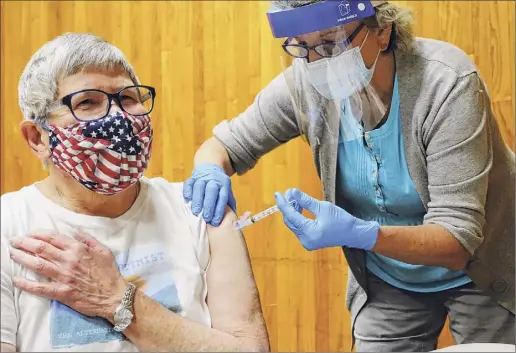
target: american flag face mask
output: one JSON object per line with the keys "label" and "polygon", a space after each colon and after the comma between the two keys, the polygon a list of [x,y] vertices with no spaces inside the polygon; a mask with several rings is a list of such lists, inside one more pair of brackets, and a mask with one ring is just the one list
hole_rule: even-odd
{"label": "american flag face mask", "polygon": [[82,121],[64,128],[52,125],[44,127],[49,133],[51,156],[54,166],[69,174],[85,187],[100,194],[112,195],[125,190],[136,183],[143,175],[148,165],[151,154],[153,132],[150,119],[148,115],[136,117],[124,112],[116,112],[101,119],[90,121]]}

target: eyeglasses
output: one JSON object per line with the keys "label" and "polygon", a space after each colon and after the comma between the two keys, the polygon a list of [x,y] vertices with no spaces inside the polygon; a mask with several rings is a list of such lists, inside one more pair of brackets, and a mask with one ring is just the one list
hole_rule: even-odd
{"label": "eyeglasses", "polygon": [[67,106],[75,118],[80,121],[90,121],[103,118],[108,115],[114,100],[123,111],[134,116],[140,116],[149,114],[153,110],[156,93],[155,88],[148,86],[137,85],[125,87],[116,93],[112,94],[96,89],[86,89],[69,94],[63,97],[59,100],[51,104],[46,113],[50,113],[58,109],[63,106]]}
{"label": "eyeglasses", "polygon": [[307,46],[306,44],[298,43],[292,43],[292,41],[295,41],[295,38],[290,37],[286,40],[282,46],[285,52],[291,56],[298,58],[308,58],[309,52],[310,50],[314,50],[316,53],[322,57],[332,57],[337,56],[341,54],[350,46],[352,41],[358,34],[365,24],[361,23],[344,41],[340,42],[326,41],[322,43],[312,46]]}

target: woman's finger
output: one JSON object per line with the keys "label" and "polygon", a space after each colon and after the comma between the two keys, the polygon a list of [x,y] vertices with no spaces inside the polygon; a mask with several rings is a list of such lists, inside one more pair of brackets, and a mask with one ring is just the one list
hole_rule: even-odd
{"label": "woman's finger", "polygon": [[192,213],[196,216],[198,216],[202,210],[204,202],[205,194],[206,183],[208,183],[204,180],[197,180],[193,187],[193,195],[191,203],[191,207]]}
{"label": "woman's finger", "polygon": [[43,241],[52,245],[57,248],[62,250],[66,250],[70,249],[73,245],[74,243],[74,239],[70,238],[69,236],[58,234],[32,234],[27,236],[29,237]]}
{"label": "woman's finger", "polygon": [[225,210],[228,203],[229,193],[227,188],[223,186],[220,190],[213,215],[213,216],[211,224],[217,228],[220,224],[225,215]]}
{"label": "woman's finger", "polygon": [[11,247],[10,252],[10,256],[13,261],[26,268],[33,271],[42,276],[51,278],[57,280],[60,276],[59,266],[43,258],[32,255],[20,250]]}
{"label": "woman's finger", "polygon": [[75,239],[80,242],[92,249],[95,250],[103,252],[106,249],[98,240],[82,231],[79,231],[78,233],[74,235],[74,239]]}
{"label": "woman's finger", "polygon": [[296,201],[295,203],[296,199],[294,193],[294,189],[291,188],[286,191],[285,196],[286,201],[290,203],[290,202],[294,202],[294,204],[292,205],[297,212],[302,213],[302,209]]}
{"label": "woman's finger", "polygon": [[193,178],[188,178],[183,184],[183,196],[186,202],[190,202],[192,198],[193,192],[193,186],[195,183],[195,179]]}
{"label": "woman's finger", "polygon": [[44,241],[37,239],[29,237],[18,237],[10,239],[10,245],[16,249],[28,252],[34,254],[51,262],[55,264],[59,264],[62,260],[63,255],[63,251]]}
{"label": "woman's finger", "polygon": [[215,210],[217,203],[218,198],[220,197],[219,193],[220,187],[216,181],[210,179],[206,185],[205,191],[205,195],[203,203],[203,217],[206,223],[211,223]]}
{"label": "woman's finger", "polygon": [[13,277],[13,285],[19,289],[32,294],[52,299],[55,299],[62,302],[64,298],[66,298],[67,291],[67,287],[61,284],[53,282],[41,282],[31,281],[24,278],[18,277]]}
{"label": "woman's finger", "polygon": [[296,210],[292,205],[287,202],[282,194],[277,191],[274,195],[278,207],[284,218],[294,228],[288,227],[293,231],[299,230],[303,228],[309,220],[300,213],[296,211]]}
{"label": "woman's finger", "polygon": [[298,189],[294,188],[289,190],[289,197],[288,201],[294,200],[299,207],[306,209],[310,212],[316,216],[319,216],[320,212],[320,201],[305,193]]}

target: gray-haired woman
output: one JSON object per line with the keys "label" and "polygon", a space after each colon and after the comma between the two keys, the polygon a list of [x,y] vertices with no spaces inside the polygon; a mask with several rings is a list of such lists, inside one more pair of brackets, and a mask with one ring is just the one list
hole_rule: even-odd
{"label": "gray-haired woman", "polygon": [[140,83],[132,67],[119,49],[99,37],[90,34],[68,33],[49,41],[34,54],[20,78],[19,101],[25,119],[21,124],[21,132],[28,145],[45,165],[49,174],[47,178],[1,197],[1,351],[106,351],[110,352],[153,351],[267,351],[269,346],[258,294],[243,236],[231,226],[235,216],[231,211],[220,228],[209,227],[200,217],[194,217],[182,196],[182,184],[143,176],[150,159],[153,131],[150,116],[156,96],[155,88]]}
{"label": "gray-haired woman", "polygon": [[[452,333],[457,343],[482,342],[514,343],[514,155],[504,143],[490,107],[488,92],[476,68],[465,53],[449,43],[412,36],[412,16],[408,10],[385,1],[291,1],[275,1],[267,14],[274,37],[287,37],[282,48],[294,61],[258,95],[254,103],[237,118],[216,125],[214,135],[196,153],[193,175],[185,182],[184,197],[192,202],[192,210],[216,226],[221,221],[226,204],[236,208],[229,177],[249,171],[264,154],[299,136],[305,136],[313,151],[314,162],[322,182],[325,201],[319,201],[295,188],[274,196],[288,226],[307,250],[341,246],[350,268],[347,301],[352,318],[353,336],[359,351],[426,351],[434,349],[445,320],[449,316]],[[314,220],[302,216],[302,208],[315,214]]]}

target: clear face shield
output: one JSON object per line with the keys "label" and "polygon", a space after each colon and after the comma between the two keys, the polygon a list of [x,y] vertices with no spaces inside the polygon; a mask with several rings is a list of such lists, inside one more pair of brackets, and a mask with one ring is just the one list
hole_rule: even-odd
{"label": "clear face shield", "polygon": [[[288,10],[271,11],[267,14],[273,34],[277,39],[286,37],[281,58],[283,73],[297,117],[305,135],[312,129],[328,128],[331,137],[336,129],[340,129],[340,135],[343,140],[360,139],[364,132],[374,129],[386,115],[387,108],[371,83],[376,64],[376,59],[371,67],[367,67],[362,57],[361,50],[371,34],[361,19],[375,15],[374,6],[386,1],[338,1],[329,0]],[[336,116],[341,119],[329,119]]]}

